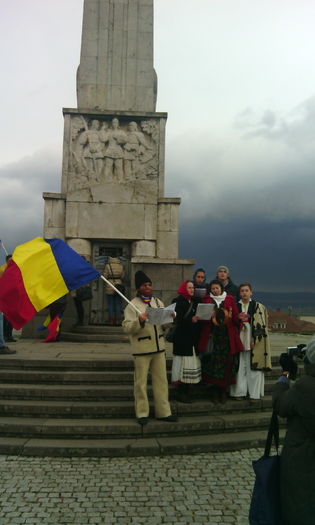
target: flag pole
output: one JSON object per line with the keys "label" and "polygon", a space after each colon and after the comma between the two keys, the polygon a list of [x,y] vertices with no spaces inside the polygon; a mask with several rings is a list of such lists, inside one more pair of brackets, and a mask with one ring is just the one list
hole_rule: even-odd
{"label": "flag pole", "polygon": [[7,257],[8,255],[8,253],[1,239],[0,242],[0,243],[6,255]]}
{"label": "flag pole", "polygon": [[118,294],[140,315],[143,313],[130,301],[108,280],[102,275],[100,277]]}

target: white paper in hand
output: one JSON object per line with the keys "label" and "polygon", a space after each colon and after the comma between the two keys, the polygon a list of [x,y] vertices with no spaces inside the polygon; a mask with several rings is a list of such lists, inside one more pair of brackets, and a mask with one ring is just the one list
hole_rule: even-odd
{"label": "white paper in hand", "polygon": [[199,303],[197,307],[196,314],[196,315],[199,319],[200,320],[210,320],[211,316],[212,313],[214,308],[214,304],[203,303]]}
{"label": "white paper in hand", "polygon": [[156,308],[148,307],[146,311],[147,314],[148,312],[148,321],[150,324],[159,325],[168,324],[173,322],[174,320],[173,316],[175,311],[176,303],[173,303],[167,307],[163,308]]}

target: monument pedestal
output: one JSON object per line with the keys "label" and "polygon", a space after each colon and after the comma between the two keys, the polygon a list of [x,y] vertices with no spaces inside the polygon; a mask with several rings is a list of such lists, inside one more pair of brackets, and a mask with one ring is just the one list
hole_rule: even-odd
{"label": "monument pedestal", "polygon": [[[142,112],[81,111],[77,109],[65,109],[64,143],[61,194],[45,193],[45,216],[44,237],[59,237],[67,241],[70,246],[84,256],[102,272],[109,256],[121,257],[125,266],[125,279],[128,296],[132,297],[134,290],[133,276],[139,268],[146,272],[153,281],[156,294],[167,303],[176,295],[176,291],[182,280],[191,278],[194,261],[178,259],[179,212],[180,199],[164,197],[164,161],[166,113]],[[96,324],[106,322],[106,302],[102,284],[94,284],[94,297],[91,306],[90,322]]]}

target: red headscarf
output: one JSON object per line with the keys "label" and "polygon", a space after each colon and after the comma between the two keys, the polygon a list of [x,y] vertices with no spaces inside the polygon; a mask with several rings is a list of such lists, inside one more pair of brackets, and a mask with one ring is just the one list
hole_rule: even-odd
{"label": "red headscarf", "polygon": [[177,293],[183,296],[186,300],[191,301],[192,297],[188,292],[187,289],[187,283],[193,281],[187,280],[185,281],[183,281],[179,288],[178,287]]}

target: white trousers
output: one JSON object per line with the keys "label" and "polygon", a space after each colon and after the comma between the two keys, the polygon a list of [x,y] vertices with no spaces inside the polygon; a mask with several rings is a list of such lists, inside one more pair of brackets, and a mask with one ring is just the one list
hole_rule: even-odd
{"label": "white trousers", "polygon": [[134,388],[135,406],[136,418],[149,417],[149,404],[147,392],[147,383],[149,371],[151,372],[153,394],[155,410],[155,417],[160,418],[171,416],[171,410],[168,398],[168,382],[166,368],[166,361],[165,352],[160,352],[151,354],[134,356],[134,364],[135,368],[134,373]]}
{"label": "white trousers", "polygon": [[251,369],[250,364],[250,357],[251,353],[250,350],[247,350],[239,353],[240,357],[239,368],[236,378],[236,384],[230,386],[230,395],[233,397],[245,397],[248,392],[250,399],[260,399],[264,394],[264,373],[261,371],[256,371]]}

